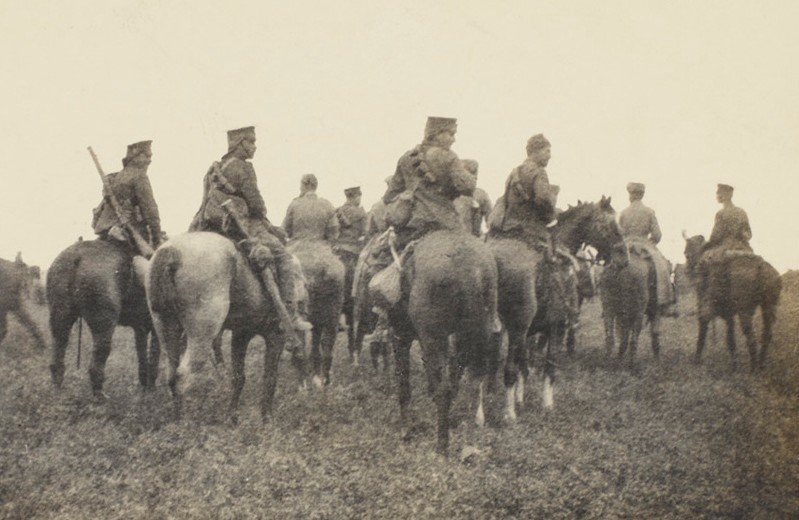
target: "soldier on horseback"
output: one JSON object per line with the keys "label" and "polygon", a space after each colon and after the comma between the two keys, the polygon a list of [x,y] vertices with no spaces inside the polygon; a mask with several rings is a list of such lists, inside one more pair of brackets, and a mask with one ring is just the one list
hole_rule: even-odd
{"label": "soldier on horseback", "polygon": [[339,223],[332,204],[326,199],[317,197],[318,180],[314,174],[306,174],[301,178],[300,196],[292,200],[287,210],[282,227],[290,240],[324,240],[333,243],[339,236]]}
{"label": "soldier on horseback", "polygon": [[[657,304],[661,307],[672,306],[675,302],[675,297],[671,282],[671,267],[670,263],[655,246],[660,242],[662,235],[654,210],[644,205],[642,201],[645,193],[645,184],[633,182],[627,184],[627,190],[629,194],[630,205],[620,213],[619,224],[630,251],[642,255],[650,260],[655,269]],[[670,310],[668,314],[673,315],[676,311]]]}
{"label": "soldier on horseback", "polygon": [[716,213],[714,225],[710,238],[704,247],[705,257],[712,261],[713,257],[723,255],[724,251],[740,251],[749,252],[753,251],[749,243],[752,237],[752,233],[746,211],[732,203],[734,187],[724,184],[718,184],[716,196],[718,202],[724,206]]}
{"label": "soldier on horseback", "polygon": [[[466,230],[479,237],[482,235],[482,225],[484,220],[487,222],[492,209],[492,204],[488,195],[483,189],[476,187],[472,195],[462,195],[455,200],[455,205],[462,220],[464,226]],[[477,178],[478,174],[479,164],[476,160],[470,159],[465,159],[462,161],[466,170]]]}
{"label": "soldier on horseback", "polygon": [[526,146],[527,156],[524,162],[513,170],[506,181],[505,194],[497,203],[489,220],[489,237],[505,237],[519,239],[534,249],[544,252],[551,252],[549,225],[554,220],[556,203],[555,192],[551,186],[545,169],[551,157],[551,143],[541,134],[536,134],[529,139]]}
{"label": "soldier on horseback", "polygon": [[[147,173],[152,158],[151,141],[141,141],[128,146],[126,157],[122,159],[123,167],[121,171],[106,176],[111,193],[104,192],[104,197],[100,205],[93,210],[94,215],[92,224],[94,231],[102,239],[129,244],[131,238],[124,226],[132,226],[154,249],[160,244],[162,236],[158,206],[154,200],[152,188]],[[111,200],[113,196],[120,207],[115,209]],[[126,221],[121,223],[120,218]]]}
{"label": "soldier on horseback", "polygon": [[734,188],[726,184],[717,184],[716,200],[722,204],[722,208],[716,213],[714,225],[709,240],[703,244],[697,270],[700,294],[706,297],[711,297],[706,290],[712,274],[725,264],[726,259],[736,256],[754,256],[753,250],[749,244],[752,234],[747,214],[743,209],[733,204],[732,199]]}
{"label": "soldier on horseback", "polygon": [[[395,247],[401,251],[411,242],[437,230],[463,231],[462,223],[453,201],[461,195],[471,195],[475,189],[476,178],[464,168],[463,163],[451,149],[457,129],[457,120],[453,118],[427,117],[423,142],[407,152],[400,157],[394,174],[390,179],[382,200],[386,206],[386,223],[394,228],[396,238]],[[381,271],[393,263],[389,243],[384,243],[373,254],[369,261],[371,274]],[[385,319],[381,319],[374,335],[381,335]],[[381,302],[386,305],[397,302]],[[397,278],[392,282],[400,283]]]}
{"label": "soldier on horseback", "polygon": [[[256,175],[251,161],[256,150],[254,126],[228,131],[228,152],[210,167],[204,178],[204,191],[202,204],[190,227],[189,231],[213,231],[221,234],[236,242],[252,237],[253,241],[247,243],[248,257],[255,272],[265,281],[269,269],[274,265],[281,299],[292,320],[295,330],[299,331],[310,330],[311,326],[297,314],[297,294],[294,284],[295,278],[294,265],[291,255],[286,252],[284,244],[285,240],[282,230],[272,225],[265,215],[267,211],[257,183]],[[248,229],[238,229],[221,204],[229,200],[229,205],[239,218],[233,219],[244,224]]]}
{"label": "soldier on horseback", "polygon": [[343,190],[347,201],[334,211],[339,224],[340,233],[335,249],[346,265],[349,261],[354,264],[364,244],[367,218],[366,213],[361,204],[362,193],[360,187],[354,187]]}

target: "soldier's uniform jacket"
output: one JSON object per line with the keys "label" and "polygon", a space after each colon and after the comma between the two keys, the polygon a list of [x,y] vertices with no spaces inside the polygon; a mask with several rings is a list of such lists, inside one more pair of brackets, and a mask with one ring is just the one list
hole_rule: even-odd
{"label": "soldier's uniform jacket", "polygon": [[419,178],[417,168],[421,161],[423,150],[427,148],[425,145],[418,145],[401,156],[399,160],[394,174],[388,182],[387,189],[382,199],[386,205],[396,200],[398,196],[405,192],[413,192],[419,182]]}
{"label": "soldier's uniform jacket", "polygon": [[716,213],[714,226],[709,240],[706,245],[706,249],[714,248],[718,248],[726,250],[743,250],[750,251],[752,250],[749,244],[752,234],[747,214],[743,209],[734,205],[730,202],[728,206],[724,207]]}
{"label": "soldier's uniform jacket", "polygon": [[658,244],[662,237],[661,231],[654,210],[644,205],[641,200],[636,200],[621,212],[619,222],[624,238],[635,238],[647,240],[654,244]]}
{"label": "soldier's uniform jacket", "polygon": [[482,228],[483,219],[487,220],[492,210],[492,203],[487,193],[480,188],[475,188],[473,195],[469,196],[463,195],[457,198],[454,203],[459,214],[464,228],[476,236],[480,236]]}
{"label": "soldier's uniform jacket", "polygon": [[502,203],[498,202],[490,220],[491,233],[497,235],[512,235],[517,236],[529,243],[536,244],[549,241],[549,232],[546,226],[555,217],[555,196],[550,186],[546,170],[528,158],[511,172],[506,182],[505,194],[502,199]]}
{"label": "soldier's uniform jacket", "polygon": [[367,239],[371,239],[375,235],[382,233],[388,228],[386,221],[386,205],[381,198],[371,208],[367,215],[367,220],[365,232]]}
{"label": "soldier's uniform jacket", "polygon": [[332,205],[328,200],[320,198],[313,192],[309,192],[292,200],[289,206],[282,227],[291,240],[305,239],[335,241],[339,235],[339,223]]}
{"label": "soldier's uniform jacket", "polygon": [[437,147],[430,147],[425,150],[419,170],[419,183],[414,192],[414,210],[408,225],[412,229],[420,229],[442,228],[452,230],[459,230],[463,229],[456,209],[453,202],[459,195],[471,195],[476,187],[476,177],[466,170],[458,157],[454,152]]}
{"label": "soldier's uniform jacket", "polygon": [[[146,170],[126,165],[120,172],[109,174],[107,177],[114,195],[120,206],[120,211],[145,239],[152,243],[160,242],[161,232],[160,218],[158,207],[154,199],[152,188]],[[93,226],[95,233],[102,234],[120,223],[114,210],[108,200],[104,199],[95,211]]]}
{"label": "soldier's uniform jacket", "polygon": [[336,217],[339,225],[339,235],[337,243],[337,248],[353,253],[357,255],[360,251],[363,245],[363,239],[366,233],[367,216],[365,210],[360,206],[347,202],[335,210]]}

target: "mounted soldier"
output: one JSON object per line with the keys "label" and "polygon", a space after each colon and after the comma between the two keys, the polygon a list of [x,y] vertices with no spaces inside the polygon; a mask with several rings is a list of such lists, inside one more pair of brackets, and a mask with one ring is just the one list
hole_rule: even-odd
{"label": "mounted soldier", "polygon": [[[365,232],[367,240],[386,231],[388,227],[386,220],[386,206],[381,197],[372,206],[367,214],[367,218]],[[393,176],[389,176],[385,180],[386,185],[388,186]]]}
{"label": "mounted soldier", "polygon": [[332,244],[339,238],[339,224],[333,205],[326,199],[317,197],[318,180],[314,174],[306,174],[301,178],[300,189],[300,196],[292,200],[287,209],[282,228],[290,240],[324,240]]}
{"label": "mounted soldier", "polygon": [[[213,231],[223,235],[237,243],[244,241],[251,266],[265,284],[272,265],[274,265],[280,297],[296,331],[310,330],[310,325],[297,314],[297,292],[295,288],[295,268],[291,255],[286,252],[284,233],[267,219],[267,211],[257,183],[254,167],[250,161],[256,150],[256,138],[253,126],[228,131],[228,152],[218,161],[214,162],[205,175],[203,201],[190,226],[189,231]],[[235,213],[236,217],[231,219],[228,211]],[[240,230],[237,221],[247,228]]]}
{"label": "mounted soldier", "polygon": [[718,184],[716,194],[717,201],[722,204],[722,208],[716,213],[714,224],[709,240],[703,244],[697,270],[699,276],[698,287],[700,295],[709,296],[709,291],[704,290],[708,286],[712,272],[720,271],[728,259],[741,256],[755,256],[749,242],[752,237],[752,233],[747,214],[743,209],[733,204],[732,199],[734,188],[726,184]]}
{"label": "mounted soldier", "polygon": [[355,269],[359,255],[365,244],[366,234],[367,215],[361,204],[362,193],[360,187],[353,187],[343,190],[347,201],[335,211],[340,229],[339,237],[334,247],[334,251],[345,267],[344,294],[343,310],[348,334],[348,345],[352,346],[354,342],[352,321],[353,313],[353,304],[352,289]]}
{"label": "mounted soldier", "polygon": [[[94,209],[92,228],[101,239],[131,244],[131,228],[147,243],[153,250],[160,244],[162,235],[159,212],[147,173],[152,158],[151,141],[141,141],[128,146],[126,157],[122,159],[123,169],[116,173],[105,175],[107,182],[104,186],[103,199],[98,207]],[[140,249],[138,253],[145,254]]]}
{"label": "mounted soldier", "polygon": [[504,196],[498,201],[489,219],[489,236],[519,239],[539,252],[551,252],[550,233],[547,226],[552,223],[555,216],[556,197],[551,185],[545,168],[551,157],[551,143],[541,134],[536,134],[529,139],[526,146],[527,156],[524,162],[513,170],[507,177]]}
{"label": "mounted soldier", "polygon": [[[386,206],[386,223],[393,227],[396,239],[394,245],[400,252],[410,243],[436,230],[465,231],[459,215],[453,201],[461,195],[472,195],[476,185],[476,178],[465,169],[462,162],[450,148],[455,141],[457,122],[455,118],[427,117],[423,142],[402,155],[398,161],[394,175],[390,179],[382,200]],[[387,242],[376,246],[367,262],[369,272],[374,275],[392,264],[391,246]],[[375,279],[377,283],[376,293],[384,295],[394,294],[398,296],[399,277],[383,276]],[[396,298],[379,298],[375,299],[385,311],[396,302]],[[383,333],[382,326],[385,320],[381,319],[373,336],[378,336]]]}
{"label": "mounted soldier", "polygon": [[361,204],[362,193],[360,187],[354,187],[343,190],[347,201],[334,211],[338,222],[340,231],[338,240],[335,248],[339,256],[351,257],[353,266],[357,259],[358,255],[363,247],[366,233],[366,222],[367,218],[366,213]]}
{"label": "mounted soldier", "polygon": [[[487,222],[492,209],[491,199],[483,189],[476,187],[471,196],[463,195],[457,198],[454,203],[462,220],[464,227],[474,235],[480,237],[482,234],[482,225],[484,220]],[[478,174],[479,165],[476,160],[468,159],[462,161],[466,170],[477,178]]]}
{"label": "mounted soldier", "polygon": [[451,149],[457,129],[457,120],[453,118],[429,117],[426,124],[423,142],[404,154],[399,160],[394,174],[383,197],[387,210],[387,223],[394,226],[401,247],[437,229],[462,230],[463,226],[453,201],[461,195],[472,195],[476,186],[476,178],[464,168],[463,163]]}
{"label": "mounted soldier", "polygon": [[671,282],[671,264],[656,247],[663,236],[654,210],[644,205],[642,201],[645,193],[645,184],[632,182],[626,188],[629,194],[630,205],[620,213],[619,224],[630,252],[639,254],[643,257],[650,260],[655,270],[655,277],[657,301],[658,307],[665,308],[675,303],[675,297]]}

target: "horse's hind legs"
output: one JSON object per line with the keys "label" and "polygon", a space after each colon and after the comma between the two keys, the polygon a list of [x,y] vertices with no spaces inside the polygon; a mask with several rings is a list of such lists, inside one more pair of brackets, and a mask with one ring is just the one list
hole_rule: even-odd
{"label": "horse's hind legs", "polygon": [[[60,388],[63,383],[65,369],[65,365],[64,361],[70,333],[74,322],[81,317],[71,313],[65,316],[58,315],[57,312],[52,312],[50,320],[50,326],[54,341],[50,370],[52,383],[56,388]],[[0,320],[0,329],[5,329],[5,315]]]}
{"label": "horse's hind legs", "polygon": [[736,346],[735,323],[734,316],[725,320],[727,325],[727,343],[728,347],[731,357],[731,371],[737,371]]}
{"label": "horse's hind legs", "polygon": [[753,326],[753,316],[749,315],[739,315],[742,330],[745,337],[750,357],[750,371],[753,372],[757,371],[758,367],[757,343]]}

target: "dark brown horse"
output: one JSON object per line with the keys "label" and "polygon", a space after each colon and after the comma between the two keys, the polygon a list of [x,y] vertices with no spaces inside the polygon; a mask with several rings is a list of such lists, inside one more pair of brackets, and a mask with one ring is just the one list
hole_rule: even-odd
{"label": "dark brown horse", "polygon": [[[782,287],[782,282],[778,272],[768,263],[760,257],[751,253],[731,251],[720,262],[707,266],[707,278],[705,282],[697,281],[697,298],[699,327],[695,360],[700,364],[709,322],[715,317],[720,317],[727,323],[727,344],[731,355],[733,370],[736,366],[735,320],[737,316],[746,339],[750,357],[750,370],[755,371],[764,367],[768,348],[772,340],[773,327],[777,317],[777,308]],[[689,238],[683,233],[686,243],[684,253],[687,261],[686,266],[690,276],[696,279],[705,239],[700,235]],[[761,345],[759,353],[753,325],[753,317],[758,307],[761,312],[763,325]]]}
{"label": "dark brown horse", "polygon": [[403,268],[403,298],[388,314],[397,339],[395,349],[400,408],[403,424],[408,422],[408,406],[411,398],[410,379],[410,350],[412,341],[418,337],[421,347],[430,391],[437,406],[438,420],[438,437],[437,448],[440,453],[446,453],[449,441],[449,411],[465,369],[469,368],[474,377],[480,379],[480,399],[476,418],[479,425],[484,422],[482,396],[487,384],[489,390],[498,366],[498,350],[494,349],[490,339],[497,301],[496,264],[485,243],[470,234],[447,231],[437,231],[425,236],[418,242]]}
{"label": "dark brown horse", "polygon": [[140,386],[145,389],[153,388],[157,377],[160,349],[157,341],[154,337],[148,353],[147,342],[152,325],[141,278],[134,273],[133,254],[124,246],[100,239],[91,241],[80,241],[70,246],[58,255],[48,271],[46,289],[50,313],[50,328],[55,342],[50,369],[53,383],[59,388],[63,383],[65,354],[71,329],[77,319],[83,318],[91,330],[93,341],[92,360],[89,369],[92,390],[97,397],[103,397],[102,390],[105,378],[105,365],[111,350],[114,331],[118,325],[131,327],[134,331],[136,349],[138,358],[138,374]]}
{"label": "dark brown horse", "polygon": [[[516,420],[516,404],[522,404],[524,396],[524,383],[529,373],[527,339],[530,328],[539,306],[536,297],[536,283],[544,256],[517,238],[494,237],[488,239],[487,243],[497,262],[498,276],[498,310],[508,337],[508,351],[505,368],[506,407],[505,418],[511,422]],[[562,212],[558,218],[558,224],[553,231],[555,241],[574,255],[585,243],[594,246],[604,258],[616,244],[621,243],[621,233],[615,221],[610,198],[604,197],[597,203],[579,203]],[[548,347],[544,372],[543,403],[548,408],[553,406],[552,386],[554,379],[554,363],[552,349]]]}
{"label": "dark brown horse", "polygon": [[[210,358],[213,342],[222,330],[232,330],[231,359],[233,392],[230,403],[231,419],[236,422],[238,405],[245,381],[244,363],[249,342],[257,334],[265,339],[264,372],[261,406],[262,417],[266,421],[271,411],[277,380],[278,362],[283,349],[285,337],[279,326],[279,317],[269,296],[251,269],[247,260],[236,248],[233,242],[221,235],[208,232],[192,232],[179,235],[162,244],[153,257],[149,269],[147,285],[147,295],[152,314],[154,327],[168,354],[169,360],[169,384],[173,397],[176,414],[180,415],[183,401],[182,395],[189,382],[193,357],[199,365]],[[293,358],[303,380],[305,365],[297,358]],[[185,348],[181,338],[185,333]]]}
{"label": "dark brown horse", "polygon": [[345,268],[340,259],[335,255],[327,242],[315,240],[299,240],[290,242],[287,251],[296,257],[301,267],[305,279],[308,298],[306,304],[308,319],[313,326],[312,333],[310,359],[313,376],[312,380],[318,387],[329,384],[333,354],[333,347],[335,343],[339,316],[344,299],[345,281]]}

